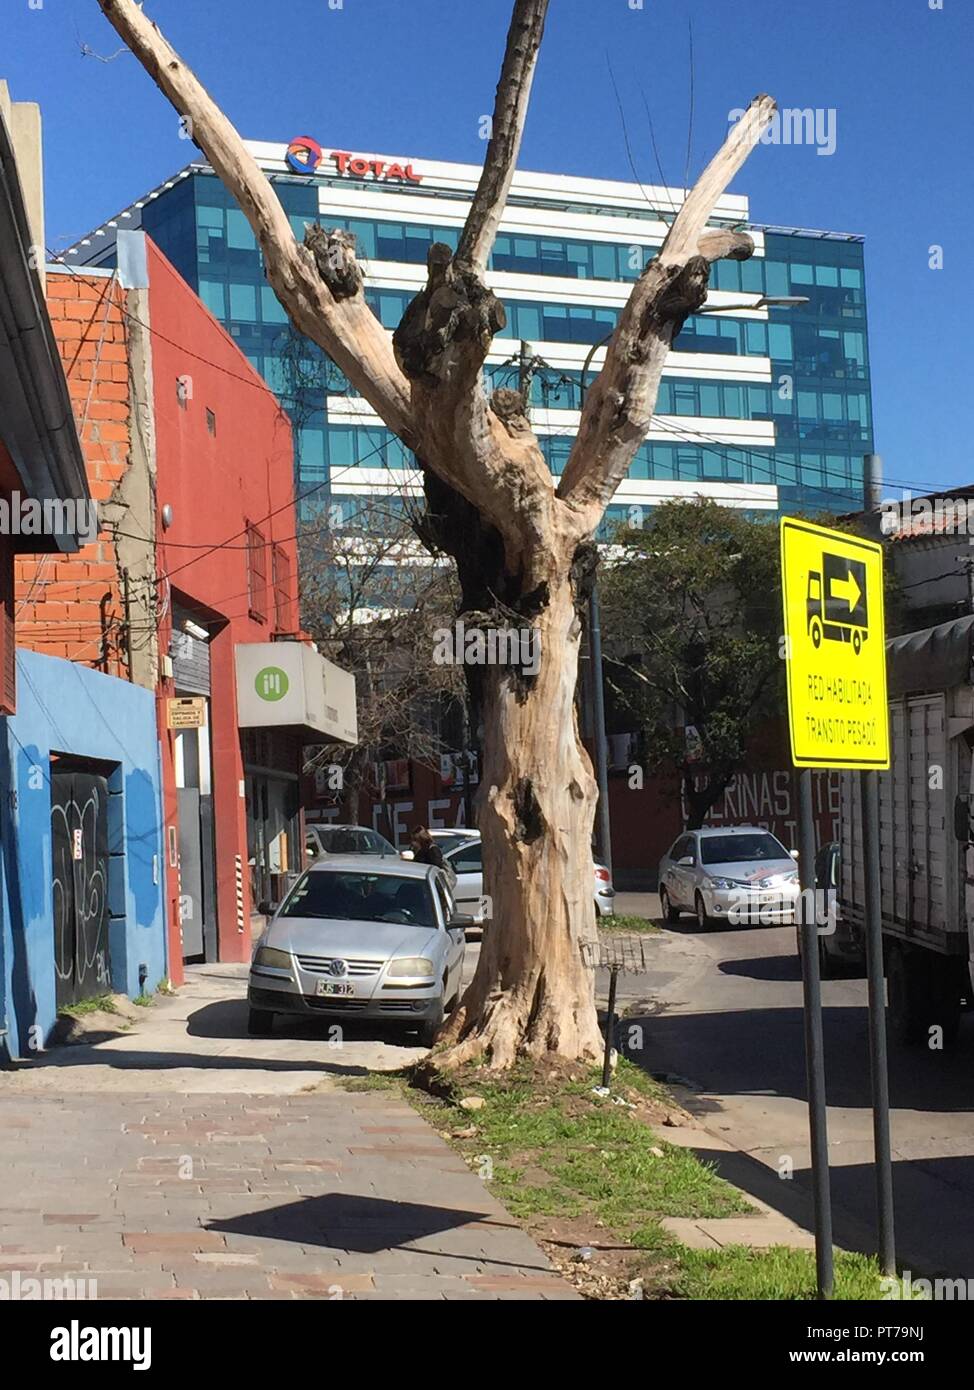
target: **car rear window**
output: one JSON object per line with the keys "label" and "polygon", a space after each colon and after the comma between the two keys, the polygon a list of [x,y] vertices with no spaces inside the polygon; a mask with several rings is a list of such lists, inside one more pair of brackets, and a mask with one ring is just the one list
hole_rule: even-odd
{"label": "car rear window", "polygon": [[389,854],[395,852],[392,846],[376,833],[363,828],[336,827],[328,829],[319,829],[314,832],[318,838],[324,851],[329,854]]}
{"label": "car rear window", "polygon": [[410,877],[317,869],[308,872],[298,883],[282,908],[280,916],[285,918],[302,917],[368,922],[387,922],[431,928],[436,925],[433,902],[426,880]]}
{"label": "car rear window", "polygon": [[751,834],[700,836],[701,861],[705,864],[758,861],[768,859],[786,859],[790,857],[788,852],[774,836],[766,832]]}

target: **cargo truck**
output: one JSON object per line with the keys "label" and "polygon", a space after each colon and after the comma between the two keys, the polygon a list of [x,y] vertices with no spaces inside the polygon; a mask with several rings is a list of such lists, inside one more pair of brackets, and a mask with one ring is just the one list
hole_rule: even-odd
{"label": "cargo truck", "polygon": [[[891,770],[879,773],[881,900],[889,1023],[892,1034],[903,1042],[928,1042],[931,1028],[941,1028],[943,1042],[949,1045],[956,1037],[961,1009],[972,1001],[974,942],[974,827],[972,823],[972,748],[974,744],[974,615],[888,640],[887,663],[891,751]],[[859,773],[849,770],[841,775],[839,914],[860,939],[864,939],[865,886]]]}

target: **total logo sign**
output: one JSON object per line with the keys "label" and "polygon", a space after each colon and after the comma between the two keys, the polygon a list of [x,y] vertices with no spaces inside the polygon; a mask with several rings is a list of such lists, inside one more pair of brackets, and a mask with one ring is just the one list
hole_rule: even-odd
{"label": "total logo sign", "polygon": [[326,155],[319,143],[310,137],[302,136],[294,139],[289,143],[286,153],[286,162],[291,170],[300,174],[307,174],[316,172],[324,159],[333,160],[340,175],[348,174],[360,178],[371,176],[376,180],[394,180],[421,183],[423,176],[415,172],[412,163],[404,165],[396,162],[389,163],[382,160],[370,160],[342,151],[334,151]]}

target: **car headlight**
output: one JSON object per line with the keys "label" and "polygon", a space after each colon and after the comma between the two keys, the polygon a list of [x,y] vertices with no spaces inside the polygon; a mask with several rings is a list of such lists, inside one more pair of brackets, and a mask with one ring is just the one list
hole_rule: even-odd
{"label": "car headlight", "polygon": [[434,964],[427,958],[401,958],[391,962],[388,968],[387,975],[391,977],[433,977],[435,973]]}
{"label": "car headlight", "polygon": [[728,891],[736,889],[746,885],[731,879],[719,877],[710,877],[708,880],[708,886],[715,889]]}
{"label": "car headlight", "polygon": [[290,969],[291,965],[291,953],[272,947],[262,946],[257,951],[254,958],[254,965]]}

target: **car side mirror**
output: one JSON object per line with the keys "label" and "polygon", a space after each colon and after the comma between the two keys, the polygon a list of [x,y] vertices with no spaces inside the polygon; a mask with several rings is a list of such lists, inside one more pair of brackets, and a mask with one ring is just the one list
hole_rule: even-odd
{"label": "car side mirror", "polygon": [[694,863],[692,856],[685,856],[676,862],[679,867],[693,867]]}
{"label": "car side mirror", "polygon": [[476,918],[472,915],[458,912],[454,912],[450,917],[448,923],[448,927],[453,928],[461,928],[465,929],[476,925]]}
{"label": "car side mirror", "polygon": [[267,900],[258,904],[258,910],[262,915],[270,917],[276,912],[280,904]]}
{"label": "car side mirror", "polygon": [[968,843],[971,837],[969,797],[960,795],[955,798],[954,805],[954,834],[956,839],[963,843]]}

